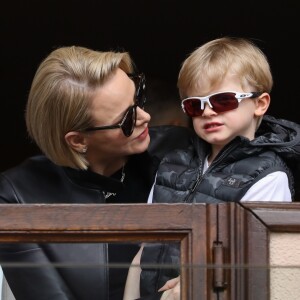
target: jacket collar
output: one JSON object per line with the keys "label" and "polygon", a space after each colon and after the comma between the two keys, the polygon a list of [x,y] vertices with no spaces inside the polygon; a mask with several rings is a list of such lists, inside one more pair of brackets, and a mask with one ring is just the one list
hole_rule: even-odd
{"label": "jacket collar", "polygon": [[[70,168],[64,168],[64,170],[70,180],[76,184],[87,188],[100,190],[104,190],[112,192],[118,192],[124,189],[124,181],[123,184],[120,180],[122,172],[121,169],[116,172],[112,176],[108,177],[98,174],[90,170],[81,170]],[[126,165],[124,170],[126,175]]]}
{"label": "jacket collar", "polygon": [[152,159],[147,151],[146,152],[130,156],[124,168],[125,178],[123,182],[120,181],[122,174],[122,169],[119,170],[111,176],[107,177],[96,173],[90,170],[83,170],[75,169],[67,167],[63,167],[66,174],[69,179],[76,184],[86,188],[94,189],[102,191],[117,192],[121,191],[125,188],[126,182],[130,177],[135,175],[144,177],[145,181],[152,183],[154,179],[156,168],[155,164],[153,162],[153,157]]}

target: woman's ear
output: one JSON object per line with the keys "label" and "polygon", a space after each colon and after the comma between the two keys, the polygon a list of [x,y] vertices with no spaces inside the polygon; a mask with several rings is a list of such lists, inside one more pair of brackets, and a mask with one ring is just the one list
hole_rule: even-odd
{"label": "woman's ear", "polygon": [[256,103],[255,116],[263,116],[267,111],[270,104],[270,95],[268,93],[264,93],[258,97],[255,102]]}
{"label": "woman's ear", "polygon": [[68,132],[65,136],[65,140],[68,145],[74,150],[80,153],[85,153],[87,150],[87,145],[85,136],[82,133],[74,131],[70,131],[72,132]]}

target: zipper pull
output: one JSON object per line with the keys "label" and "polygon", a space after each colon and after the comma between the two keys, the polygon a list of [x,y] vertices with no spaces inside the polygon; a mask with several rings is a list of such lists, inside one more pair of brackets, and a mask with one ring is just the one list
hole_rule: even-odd
{"label": "zipper pull", "polygon": [[193,193],[200,182],[202,178],[202,175],[199,173],[195,181],[191,183],[191,184],[189,189],[191,193]]}

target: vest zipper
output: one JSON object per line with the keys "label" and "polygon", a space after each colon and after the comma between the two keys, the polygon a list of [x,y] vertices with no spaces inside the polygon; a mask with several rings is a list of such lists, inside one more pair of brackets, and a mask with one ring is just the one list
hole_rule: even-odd
{"label": "vest zipper", "polygon": [[193,194],[197,187],[199,185],[203,178],[203,175],[201,174],[202,172],[202,168],[199,172],[196,180],[189,191],[188,195],[186,197],[183,201],[185,203],[189,203],[191,202],[190,199],[193,195]]}
{"label": "vest zipper", "polygon": [[219,155],[211,164],[203,174],[202,175],[203,163],[200,169],[196,180],[189,191],[188,195],[186,197],[183,201],[185,203],[190,203],[191,198],[193,195],[196,189],[202,181],[204,177],[204,173],[205,174],[209,171],[210,173],[213,168],[221,161],[222,161],[223,157],[226,157],[227,153],[231,152],[234,149],[238,147],[239,143],[235,143],[228,147],[225,147],[225,149],[219,153]]}

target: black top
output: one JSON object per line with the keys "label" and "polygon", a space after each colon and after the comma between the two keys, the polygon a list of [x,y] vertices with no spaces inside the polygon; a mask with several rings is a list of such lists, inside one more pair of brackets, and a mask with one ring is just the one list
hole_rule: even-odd
{"label": "black top", "polygon": [[[190,142],[191,131],[182,127],[163,126],[150,129],[151,142],[147,152],[131,156],[124,169],[125,173],[125,180],[120,183],[121,170],[109,178],[92,172],[58,166],[42,155],[29,158],[21,164],[0,174],[0,203],[32,204],[37,203],[49,204],[60,203],[79,204],[97,203],[101,204],[110,203],[146,203],[154,178],[158,164],[163,156],[174,148],[185,148]],[[87,244],[83,243],[61,244],[50,243],[38,244],[0,244],[0,262],[30,263],[47,267],[33,268],[15,268],[3,266],[4,274],[17,300],[39,300],[43,299],[64,300],[118,300],[122,299],[128,268],[103,268],[97,266],[102,265],[124,263],[130,264],[139,247],[135,244],[110,244],[107,252],[107,244],[95,243]],[[86,264],[87,267],[72,268],[56,267],[52,263],[63,264]],[[112,192],[117,194],[105,199],[103,192]],[[109,292],[107,288],[109,283]]]}

